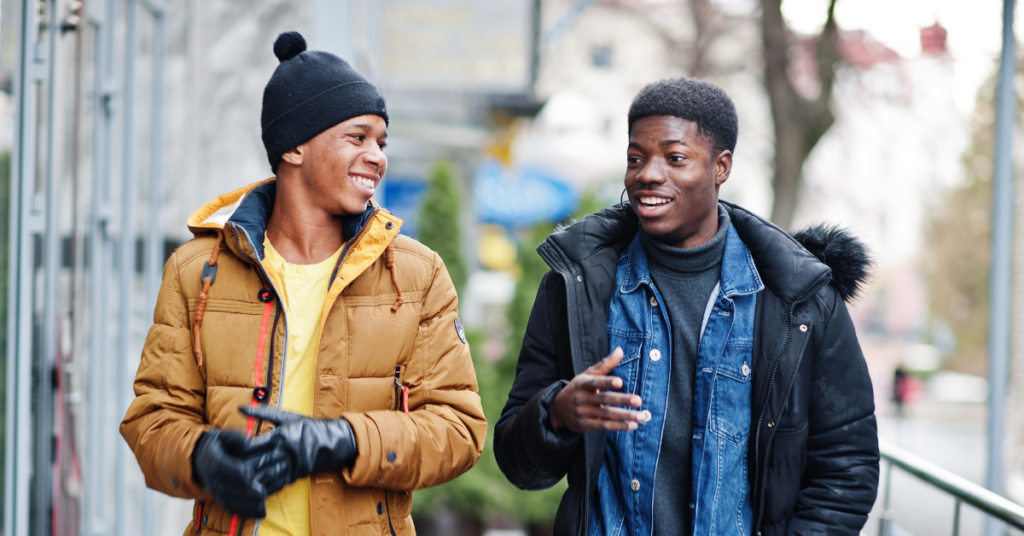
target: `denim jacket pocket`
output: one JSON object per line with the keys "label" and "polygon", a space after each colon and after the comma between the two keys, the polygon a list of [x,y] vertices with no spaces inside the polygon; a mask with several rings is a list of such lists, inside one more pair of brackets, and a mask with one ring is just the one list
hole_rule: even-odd
{"label": "denim jacket pocket", "polygon": [[727,345],[715,375],[709,423],[710,431],[720,437],[737,444],[745,443],[749,435],[750,419],[752,369],[750,365],[752,346],[748,343],[732,342]]}
{"label": "denim jacket pocket", "polygon": [[611,373],[612,376],[617,376],[623,380],[623,392],[637,393],[639,386],[638,380],[640,369],[640,357],[646,341],[644,333],[631,332],[612,328],[608,330],[610,349],[609,353],[619,346],[623,351],[623,358]]}

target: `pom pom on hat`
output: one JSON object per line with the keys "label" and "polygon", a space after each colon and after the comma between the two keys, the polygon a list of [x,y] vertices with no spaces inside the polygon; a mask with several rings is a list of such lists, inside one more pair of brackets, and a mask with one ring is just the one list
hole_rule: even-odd
{"label": "pom pom on hat", "polygon": [[307,45],[305,40],[299,32],[289,31],[280,34],[274,44],[273,49],[275,55],[281,63],[293,58],[307,49]]}

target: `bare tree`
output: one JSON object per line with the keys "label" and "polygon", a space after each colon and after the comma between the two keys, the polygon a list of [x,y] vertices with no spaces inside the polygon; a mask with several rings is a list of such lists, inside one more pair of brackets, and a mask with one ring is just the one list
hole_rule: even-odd
{"label": "bare tree", "polygon": [[771,220],[785,230],[790,228],[798,200],[803,164],[813,148],[833,123],[835,118],[830,107],[836,67],[840,60],[838,45],[838,31],[834,17],[835,0],[830,0],[824,29],[814,42],[813,62],[817,77],[817,91],[809,91],[795,84],[794,71],[801,66],[794,66],[792,53],[796,40],[782,16],[781,7],[782,0],[761,0],[762,14],[761,24],[765,63],[764,81],[770,101],[774,124],[775,148],[772,183],[774,194]]}

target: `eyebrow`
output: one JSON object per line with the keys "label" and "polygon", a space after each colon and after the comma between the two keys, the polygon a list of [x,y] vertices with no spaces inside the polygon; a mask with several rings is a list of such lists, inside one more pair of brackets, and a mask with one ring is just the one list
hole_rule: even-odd
{"label": "eyebrow", "polygon": [[[662,140],[658,145],[663,147],[678,144],[684,145],[688,147],[689,145],[682,140],[669,139],[671,140]],[[642,147],[639,143],[635,142],[629,142],[628,146],[629,148],[642,149]]]}

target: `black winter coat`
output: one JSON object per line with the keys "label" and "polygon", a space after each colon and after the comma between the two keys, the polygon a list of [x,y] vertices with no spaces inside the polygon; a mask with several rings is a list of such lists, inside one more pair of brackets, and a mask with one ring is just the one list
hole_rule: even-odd
{"label": "black winter coat", "polygon": [[[757,296],[753,352],[752,413],[748,463],[756,535],[858,535],[876,498],[879,470],[879,456],[872,387],[865,362],[844,300],[855,295],[871,261],[861,244],[839,229],[820,227],[796,235],[800,241],[752,213],[732,204],[723,202],[741,239],[750,251],[766,288]],[[614,287],[617,258],[638,232],[638,220],[627,203],[601,211],[549,237],[537,250],[549,267],[532,310],[519,359],[516,379],[495,430],[494,451],[501,470],[516,487],[528,490],[549,488],[567,475],[569,486],[558,507],[554,535],[588,535],[591,500],[605,449],[605,432],[559,435],[551,429],[549,411],[553,397],[569,380],[608,354],[607,313]]]}

